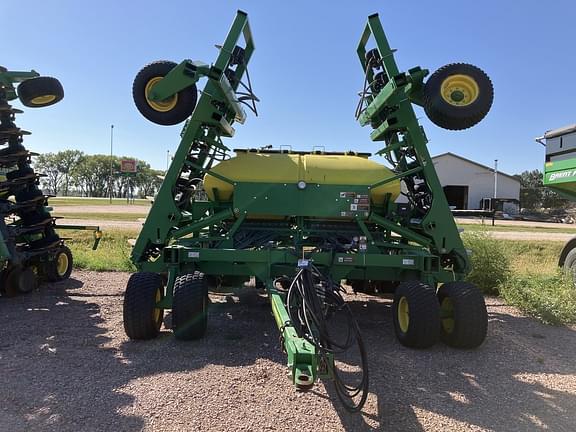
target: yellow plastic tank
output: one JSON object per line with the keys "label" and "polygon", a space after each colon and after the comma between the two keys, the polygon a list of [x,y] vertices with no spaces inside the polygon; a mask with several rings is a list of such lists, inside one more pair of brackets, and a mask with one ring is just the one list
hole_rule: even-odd
{"label": "yellow plastic tank", "polygon": [[[387,167],[361,156],[348,155],[273,153],[240,152],[234,157],[222,162],[211,170],[233,181],[242,182],[269,183],[290,183],[294,184],[301,181],[312,184],[357,185],[371,185],[394,175]],[[218,190],[218,196],[221,201],[228,201],[232,199],[234,186],[213,176],[206,174],[204,178],[204,188],[210,200],[214,200],[213,188]],[[400,180],[396,180],[375,188],[370,192],[371,199],[374,204],[382,204],[387,194],[391,194],[391,199],[395,200],[400,193]]]}

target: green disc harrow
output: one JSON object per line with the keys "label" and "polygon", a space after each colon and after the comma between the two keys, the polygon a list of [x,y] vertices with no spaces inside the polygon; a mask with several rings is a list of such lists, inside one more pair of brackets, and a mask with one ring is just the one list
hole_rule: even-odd
{"label": "green disc harrow", "polygon": [[[475,125],[489,112],[493,97],[492,84],[484,72],[469,64],[452,64],[439,69],[424,83],[428,71],[417,67],[401,73],[377,15],[370,15],[357,50],[365,78],[356,114],[359,125],[371,127],[370,139],[383,144],[378,154],[388,161],[390,169],[368,159],[369,154],[261,149],[238,149],[234,158],[224,140],[235,135],[234,125],[246,122],[246,109],[256,112],[256,98],[247,69],[255,48],[246,13],[239,11],[214,63],[210,65],[190,60],[152,63],[140,70],[134,82],[133,95],[137,109],[150,121],[163,125],[185,122],[178,148],[131,255],[138,270],[129,280],[124,299],[124,327],[131,339],[151,339],[160,332],[164,310],[172,309],[172,329],[177,338],[188,341],[206,335],[210,292],[222,286],[236,286],[252,278],[268,293],[294,385],[308,390],[319,379],[332,381],[340,400],[349,411],[362,409],[369,387],[366,351],[359,328],[346,302],[346,285],[356,292],[393,295],[394,330],[400,343],[410,347],[427,348],[440,339],[456,348],[478,347],[486,336],[487,316],[483,297],[475,286],[463,281],[471,266],[426,146],[426,138],[412,107],[421,105],[430,119],[441,127],[458,131]],[[200,80],[206,81],[199,97],[196,86]]]}

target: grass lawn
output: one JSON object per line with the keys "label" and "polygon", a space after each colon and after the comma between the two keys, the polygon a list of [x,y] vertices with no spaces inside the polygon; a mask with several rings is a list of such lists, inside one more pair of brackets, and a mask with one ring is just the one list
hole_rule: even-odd
{"label": "grass lawn", "polygon": [[499,225],[493,226],[488,223],[484,225],[480,224],[472,224],[458,223],[458,227],[464,229],[464,232],[490,231],[521,232],[545,232],[568,233],[572,233],[576,234],[576,227],[555,226],[555,224],[550,224],[550,226],[542,227],[507,225]]}
{"label": "grass lawn", "polygon": [[146,213],[86,213],[77,213],[59,212],[55,212],[51,214],[57,217],[61,217],[66,218],[58,223],[67,224],[66,219],[96,220],[111,221],[131,221],[135,222],[141,219],[145,219]]}
{"label": "grass lawn", "polygon": [[[104,234],[97,251],[92,251],[93,237],[90,231],[61,230],[60,235],[64,237],[71,237],[68,243],[73,251],[76,267],[98,270],[129,270],[134,269],[129,262],[131,247],[128,243],[128,239],[137,239],[138,230],[115,229],[104,229]],[[510,257],[512,269],[515,274],[528,276],[532,274],[554,274],[557,268],[557,263],[559,255],[564,243],[559,241],[528,241],[498,240],[504,247]]]}
{"label": "grass lawn", "polygon": [[[127,205],[127,200],[124,198],[114,198],[111,203],[109,198],[98,198],[76,197],[55,197],[49,199],[49,206],[64,206],[68,205],[72,206],[95,205]],[[150,201],[146,199],[135,199],[130,205],[146,206],[150,206]]]}
{"label": "grass lawn", "polygon": [[71,239],[65,242],[72,250],[75,267],[80,268],[99,271],[134,271],[135,268],[130,261],[131,246],[127,243],[129,239],[135,239],[138,234],[138,230],[128,230],[108,229],[103,231],[103,236],[97,250],[91,250],[94,242],[93,233],[89,231],[73,230],[62,230],[59,232],[60,236]]}
{"label": "grass lawn", "polygon": [[521,276],[544,275],[553,275],[557,273],[558,267],[558,259],[565,242],[559,241],[525,241],[501,240],[507,253],[510,258],[511,266],[513,273]]}

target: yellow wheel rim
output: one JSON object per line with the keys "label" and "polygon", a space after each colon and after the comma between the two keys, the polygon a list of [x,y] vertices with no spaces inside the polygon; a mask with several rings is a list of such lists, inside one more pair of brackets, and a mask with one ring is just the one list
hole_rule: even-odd
{"label": "yellow wheel rim", "polygon": [[406,297],[402,297],[399,302],[398,307],[398,321],[400,329],[404,334],[408,331],[410,318],[409,315],[409,306],[408,301]]}
{"label": "yellow wheel rim", "polygon": [[445,101],[451,105],[460,107],[472,104],[478,97],[480,93],[478,84],[475,79],[467,75],[461,74],[456,74],[448,77],[441,83],[441,95],[444,101]]}
{"label": "yellow wheel rim", "polygon": [[42,96],[38,96],[32,99],[31,100],[30,102],[35,105],[41,105],[46,104],[52,102],[56,99],[56,95],[44,95]]}
{"label": "yellow wheel rim", "polygon": [[441,303],[441,309],[442,325],[443,329],[446,333],[451,334],[454,330],[455,325],[454,314],[454,306],[452,300],[446,296]]}
{"label": "yellow wheel rim", "polygon": [[61,252],[58,256],[56,266],[58,276],[63,276],[67,272],[69,264],[69,260],[67,255],[63,252]]}
{"label": "yellow wheel rim", "polygon": [[177,94],[166,99],[161,101],[153,101],[148,98],[153,88],[163,77],[154,77],[148,81],[145,87],[145,92],[146,100],[149,106],[155,110],[159,112],[167,112],[173,109],[177,104],[178,100],[178,96]]}
{"label": "yellow wheel rim", "polygon": [[[156,307],[155,307],[153,311],[153,318],[155,323],[159,322],[161,315],[161,309]],[[155,299],[155,303],[157,303],[161,301],[161,290],[159,289],[156,290]]]}

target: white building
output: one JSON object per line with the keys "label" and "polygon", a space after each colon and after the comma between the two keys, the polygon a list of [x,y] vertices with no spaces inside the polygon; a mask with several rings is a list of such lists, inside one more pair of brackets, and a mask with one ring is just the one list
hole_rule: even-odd
{"label": "white building", "polygon": [[[432,157],[441,185],[442,185],[450,206],[460,209],[472,210],[481,209],[481,203],[484,198],[493,198],[495,182],[494,169],[449,152]],[[519,200],[520,194],[520,181],[511,175],[497,171],[497,198]]]}

